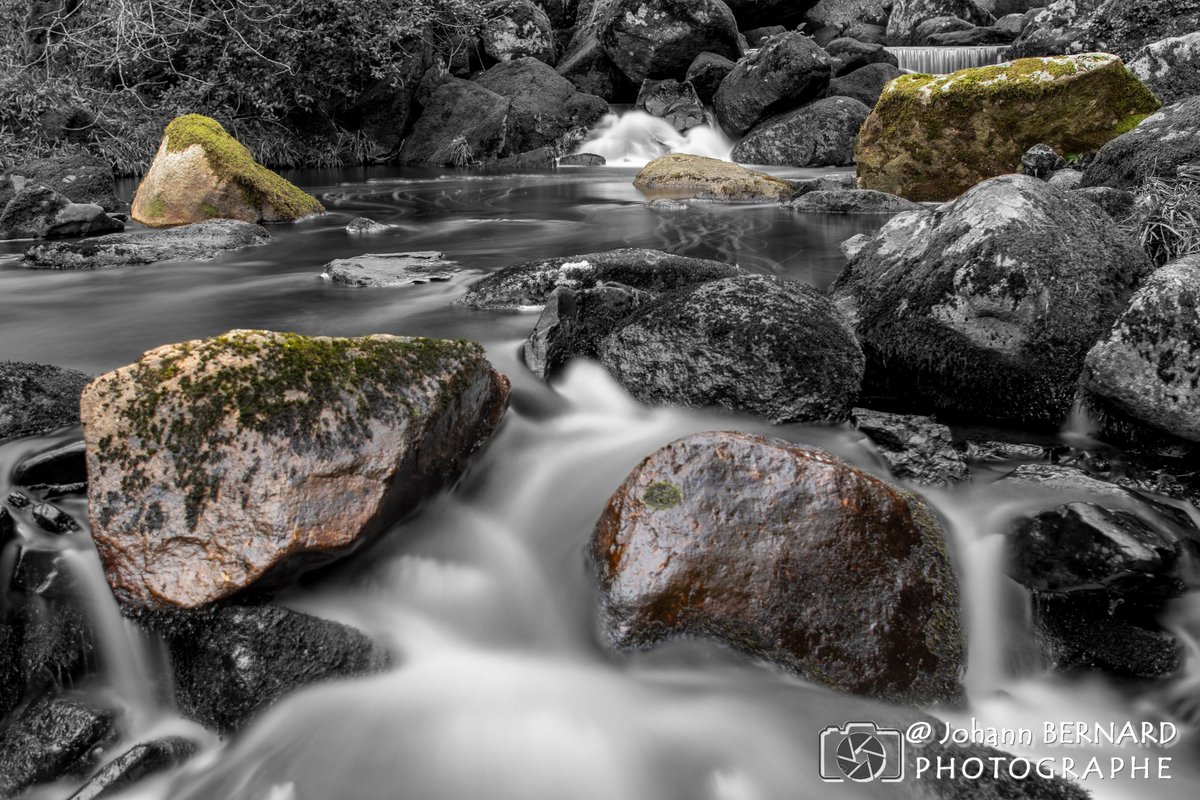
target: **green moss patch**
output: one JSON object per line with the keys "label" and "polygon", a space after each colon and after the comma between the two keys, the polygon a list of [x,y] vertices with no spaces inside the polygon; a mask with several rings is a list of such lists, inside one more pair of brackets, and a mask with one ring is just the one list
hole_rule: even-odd
{"label": "green moss patch", "polygon": [[655,159],[642,168],[634,180],[635,187],[645,192],[664,191],[668,192],[697,190],[708,192],[708,196],[718,199],[739,200],[757,199],[772,200],[786,200],[795,195],[795,189],[787,181],[722,160],[687,154],[669,154]]}
{"label": "green moss patch", "polygon": [[235,139],[214,119],[194,113],[174,118],[164,132],[168,152],[181,152],[196,144],[203,149],[212,170],[219,178],[236,183],[242,190],[248,204],[259,209],[269,206],[281,217],[293,219],[325,211],[323,207],[316,199],[277,174],[258,163],[248,149]]}
{"label": "green moss patch", "polygon": [[681,489],[673,484],[661,481],[650,484],[643,493],[642,499],[646,506],[656,510],[667,510],[679,504],[684,499]]}

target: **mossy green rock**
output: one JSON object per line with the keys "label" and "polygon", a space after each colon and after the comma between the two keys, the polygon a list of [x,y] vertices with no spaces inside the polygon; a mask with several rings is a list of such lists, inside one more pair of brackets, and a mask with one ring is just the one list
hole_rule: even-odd
{"label": "mossy green rock", "polygon": [[175,118],[166,128],[157,155],[140,184],[131,205],[133,219],[147,226],[160,227],[202,222],[211,219],[231,219],[249,222],[287,222],[324,212],[323,206],[313,197],[257,162],[249,150],[227,133],[216,120],[195,113]]}
{"label": "mossy green rock", "polygon": [[600,583],[604,627],[614,646],[639,650],[680,635],[709,637],[837,690],[907,703],[952,701],[960,697],[965,654],[957,581],[946,551],[942,527],[920,499],[821,451],[747,433],[705,432],[679,439],[650,455],[631,472],[604,509],[591,540],[591,555]]}
{"label": "mossy green rock", "polygon": [[1102,52],[1077,55],[1022,59],[1004,64],[960,71],[944,76],[914,74],[901,76],[888,85],[860,131],[855,154],[860,185],[919,201],[948,201],[987,178],[1021,171],[1021,156],[1029,147],[1042,142],[1067,155],[1093,152],[1158,109],[1159,101],[1116,57]]}
{"label": "mossy green rock", "polygon": [[690,196],[703,193],[706,199],[730,201],[780,201],[790,199],[796,191],[787,181],[722,160],[689,154],[668,154],[652,160],[635,175],[634,186],[649,196]]}
{"label": "mossy green rock", "polygon": [[493,369],[476,343],[376,335],[362,338],[313,337],[263,331],[233,331],[222,336],[160,347],[145,354],[138,362],[98,377],[85,389],[81,403],[89,476],[89,515],[94,539],[110,585],[121,603],[137,607],[197,607],[292,576],[299,570],[337,557],[415,508],[424,497],[460,473],[469,455],[490,436],[506,408],[508,381]]}

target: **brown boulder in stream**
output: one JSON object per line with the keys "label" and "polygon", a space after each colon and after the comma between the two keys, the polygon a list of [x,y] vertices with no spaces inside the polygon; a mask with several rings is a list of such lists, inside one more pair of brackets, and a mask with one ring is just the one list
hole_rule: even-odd
{"label": "brown boulder in stream", "polygon": [[509,381],[493,369],[477,343],[379,335],[360,338],[311,337],[263,331],[235,331],[212,338],[164,346],[148,352],[138,362],[97,378],[83,391],[82,408],[89,480],[89,512],[93,537],[117,600],[134,607],[198,607],[293,575],[299,570],[337,557],[383,529],[460,473],[469,455],[488,439],[505,411]]}
{"label": "brown boulder in stream", "polygon": [[684,437],[649,456],[626,479],[605,508],[591,541],[591,554],[600,579],[604,622],[613,643],[619,648],[644,648],[679,634],[710,637],[839,690],[912,704],[958,699],[965,654],[956,578],[947,555],[940,525],[921,500],[822,451],[745,433],[709,432]]}

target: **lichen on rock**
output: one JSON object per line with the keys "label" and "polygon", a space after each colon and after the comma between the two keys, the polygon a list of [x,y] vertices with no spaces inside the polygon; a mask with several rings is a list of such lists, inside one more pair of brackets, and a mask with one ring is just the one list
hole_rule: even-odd
{"label": "lichen on rock", "polygon": [[647,194],[656,193],[696,194],[703,192],[706,198],[729,201],[780,201],[790,199],[796,191],[787,181],[722,160],[689,154],[668,154],[652,160],[635,175],[634,186]]}

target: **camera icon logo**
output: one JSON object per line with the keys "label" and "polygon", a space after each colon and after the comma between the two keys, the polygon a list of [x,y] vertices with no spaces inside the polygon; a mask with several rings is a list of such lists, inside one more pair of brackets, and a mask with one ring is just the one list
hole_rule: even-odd
{"label": "camera icon logo", "polygon": [[829,726],[820,733],[820,776],[824,782],[843,782],[847,780],[858,782],[899,782],[904,778],[904,737],[899,730],[879,727],[873,722],[847,722],[841,727]]}

